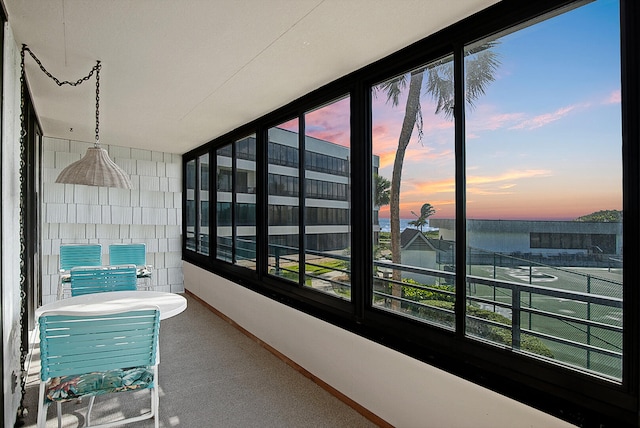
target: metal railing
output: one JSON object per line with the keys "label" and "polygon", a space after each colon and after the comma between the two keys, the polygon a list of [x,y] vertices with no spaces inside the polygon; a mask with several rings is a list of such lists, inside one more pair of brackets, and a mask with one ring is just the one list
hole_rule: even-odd
{"label": "metal railing", "polygon": [[[622,351],[622,318],[622,285],[620,281],[566,268],[546,265],[529,260],[496,254],[492,259],[496,264],[467,266],[466,285],[466,312],[467,336],[538,356],[555,362],[615,379],[621,379]],[[386,261],[373,261],[373,306],[427,323],[451,329],[455,328],[455,313],[452,306],[456,296],[454,265],[444,265],[437,269],[396,264]],[[303,261],[299,260],[299,248],[273,244],[269,244],[269,270],[272,275],[279,276],[297,283],[302,279],[303,285],[350,300],[350,255],[307,250]],[[543,271],[545,275],[562,277],[562,284],[553,287],[533,284],[533,277]],[[409,275],[434,278],[433,285],[406,281]],[[522,271],[518,280],[503,279],[515,268]],[[328,259],[346,262],[343,266],[327,266]],[[543,350],[531,346],[532,338],[541,342]],[[428,293],[431,299],[416,298],[413,294]],[[246,247],[241,258],[251,258],[250,250]],[[400,280],[394,278],[393,271],[400,272]],[[558,305],[563,305],[571,309],[558,309]],[[604,272],[608,272],[607,266],[599,268]],[[315,268],[322,269],[322,273],[315,273]]]}
{"label": "metal railing", "polygon": [[[622,327],[621,318],[610,314],[622,313],[622,299],[590,292],[569,290],[474,275],[466,275],[467,324],[485,332],[498,329],[509,333],[509,340],[495,340],[496,334],[482,335],[467,328],[467,335],[483,340],[488,340],[515,350],[534,353],[554,361],[617,379],[621,379],[622,345]],[[432,286],[410,283],[392,279],[393,270],[401,271],[401,276],[412,273],[443,279],[445,283],[454,284],[455,275],[447,271],[375,261],[374,265],[378,272],[383,271],[384,275],[374,275],[374,303],[377,307],[446,327],[454,328],[454,309],[434,306],[432,302],[414,300],[404,297],[408,289],[427,291],[441,296],[440,300],[455,298],[455,293]],[[609,284],[613,294],[618,293],[612,288],[616,286],[621,290],[622,284],[611,280],[563,269],[565,273],[580,275],[585,282],[584,289],[588,291],[595,280]],[[536,338],[552,349],[560,349],[557,355],[550,356],[522,346],[525,339]],[[583,307],[581,316],[570,310],[552,311],[550,302],[561,302]],[[503,316],[502,321],[473,315],[472,306]],[[399,296],[389,291],[393,286],[402,287],[403,293]],[[478,287],[484,287],[485,294],[478,291]],[[600,319],[594,319],[596,313]]]}

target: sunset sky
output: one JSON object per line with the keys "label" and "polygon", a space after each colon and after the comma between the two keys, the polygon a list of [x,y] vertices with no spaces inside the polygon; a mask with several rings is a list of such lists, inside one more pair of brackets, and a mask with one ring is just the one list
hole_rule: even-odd
{"label": "sunset sky", "polygon": [[[474,109],[466,109],[466,136],[467,218],[502,219],[570,220],[595,211],[622,208],[622,190],[620,104],[619,14],[616,1],[602,0],[500,38],[494,50],[500,62],[492,82],[487,86],[485,95],[476,100]],[[422,109],[424,120],[424,137],[419,142],[415,130],[405,156],[401,194],[401,218],[414,218],[410,211],[419,212],[423,203],[429,202],[437,209],[434,218],[454,218],[454,127],[452,121],[434,113],[435,108],[430,95],[423,90]],[[404,111],[404,99],[396,109],[386,103],[386,95],[379,91],[373,99],[373,152],[380,157],[380,175],[391,179],[393,162]],[[310,113],[306,119],[307,134],[343,145],[349,145],[348,116],[349,99]],[[380,218],[388,217],[388,206],[381,209]]]}

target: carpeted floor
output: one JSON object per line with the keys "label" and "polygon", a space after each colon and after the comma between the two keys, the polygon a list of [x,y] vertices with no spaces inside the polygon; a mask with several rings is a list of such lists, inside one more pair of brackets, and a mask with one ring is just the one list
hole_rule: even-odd
{"label": "carpeted floor", "polygon": [[[188,307],[186,312],[161,322],[159,379],[160,389],[159,427],[186,427],[190,428],[225,427],[344,427],[355,428],[376,426],[361,415],[288,365],[187,295]],[[149,409],[149,391],[139,391],[97,397],[92,414],[92,423],[96,424],[120,418],[124,415],[130,416]],[[23,419],[24,427],[36,427],[38,386],[39,354],[36,346],[29,371],[25,401],[29,414]],[[84,426],[84,416],[88,399],[79,402],[70,402],[63,405],[63,428]],[[55,404],[49,408],[47,427],[57,427]],[[153,419],[126,425],[128,427],[153,427]]]}

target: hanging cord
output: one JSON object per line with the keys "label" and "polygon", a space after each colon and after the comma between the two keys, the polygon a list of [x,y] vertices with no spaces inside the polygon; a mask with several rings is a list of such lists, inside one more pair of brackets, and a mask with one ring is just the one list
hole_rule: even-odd
{"label": "hanging cord", "polygon": [[101,62],[97,61],[96,65],[91,70],[88,75],[79,79],[74,82],[70,81],[61,81],[50,73],[42,64],[41,62],[29,48],[26,44],[22,44],[22,58],[24,62],[24,51],[28,52],[43,72],[45,74],[55,82],[58,86],[69,85],[74,87],[79,85],[90,79],[95,72],[96,76],[96,116],[95,139],[95,146],[99,146],[99,93],[100,77],[99,75],[101,67]]}
{"label": "hanging cord", "polygon": [[20,340],[20,356],[21,376],[20,380],[21,392],[20,404],[17,413],[18,419],[16,426],[24,425],[23,417],[27,415],[28,411],[24,404],[26,389],[27,374],[26,363],[28,351],[23,339],[26,327],[26,307],[27,303],[26,282],[27,273],[25,261],[27,257],[26,250],[24,217],[25,219],[26,171],[26,137],[27,133],[25,123],[25,96],[24,92],[26,80],[24,64],[25,58],[25,52],[28,52],[43,72],[59,86],[68,85],[75,87],[90,79],[96,73],[96,112],[95,147],[99,147],[99,74],[101,67],[99,60],[88,75],[74,82],[68,81],[61,81],[45,69],[41,62],[27,46],[23,43],[21,51],[20,74],[20,187],[20,202],[19,206],[20,216],[20,226],[19,230],[20,238],[20,329],[21,333]]}
{"label": "hanging cord", "polygon": [[28,412],[24,404],[26,392],[26,363],[27,349],[23,340],[25,332],[26,320],[26,267],[25,263],[26,257],[25,228],[24,222],[25,212],[25,208],[26,182],[25,178],[26,170],[26,155],[25,138],[26,134],[24,104],[25,105],[24,89],[25,83],[24,60],[25,44],[21,51],[20,76],[20,179],[20,204],[19,202],[20,222],[19,230],[20,238],[20,279],[19,283],[20,287],[20,361],[21,373],[20,378],[21,394],[20,403],[17,414],[18,418],[15,426],[21,426],[25,423],[21,420]]}

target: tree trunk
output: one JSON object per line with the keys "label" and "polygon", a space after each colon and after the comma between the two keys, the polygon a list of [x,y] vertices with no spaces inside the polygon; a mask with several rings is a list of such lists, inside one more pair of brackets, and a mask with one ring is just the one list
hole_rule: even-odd
{"label": "tree trunk", "polygon": [[[391,183],[390,196],[390,219],[392,264],[401,264],[400,237],[400,196],[401,178],[403,165],[406,149],[408,145],[420,111],[420,94],[423,78],[423,72],[419,72],[411,75],[410,85],[407,97],[405,112],[394,163]],[[402,293],[402,286],[395,283],[392,287],[392,295],[401,297]],[[394,268],[392,276],[393,281],[401,281],[401,271]],[[398,300],[392,301],[392,309],[399,310],[401,306]]]}

